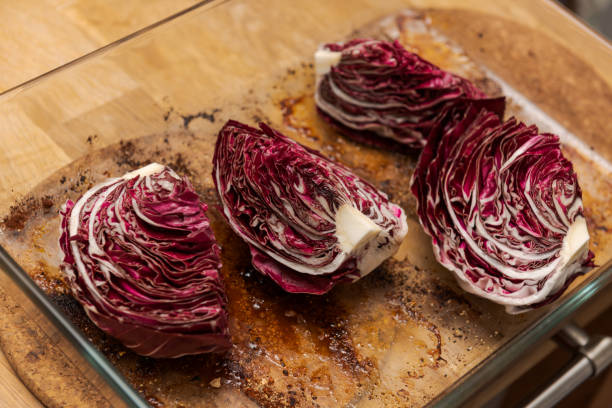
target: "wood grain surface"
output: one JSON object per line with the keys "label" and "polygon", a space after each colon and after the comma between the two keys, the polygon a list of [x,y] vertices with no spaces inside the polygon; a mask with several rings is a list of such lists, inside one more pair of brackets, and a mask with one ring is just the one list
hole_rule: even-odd
{"label": "wood grain surface", "polygon": [[[184,29],[170,24],[173,28],[161,27],[157,30],[172,37],[162,45],[134,40],[135,53],[109,53],[108,57],[54,74],[53,78],[34,83],[35,89],[18,90],[0,97],[0,141],[3,147],[0,157],[0,213],[5,213],[13,203],[49,175],[83,155],[121,140],[139,137],[167,127],[164,118],[169,114],[176,128],[180,128],[186,118],[198,114],[200,105],[197,96],[218,92],[238,94],[246,90],[224,80],[224,69],[207,64],[194,67],[202,50],[181,42],[181,38],[192,35],[209,36],[200,41],[210,45],[210,52],[225,55],[226,61],[241,59],[230,51],[213,48],[234,36],[260,50],[265,49],[251,33],[267,29],[244,17],[245,8],[237,4],[223,20],[211,22],[210,34],[187,24]],[[101,46],[193,2],[152,1],[145,8],[119,1],[106,2],[82,1],[47,1],[48,11],[38,2],[20,1],[18,7],[9,7],[7,2],[0,2],[0,13],[14,13],[15,27],[2,25],[0,35],[16,40],[0,43],[1,64],[0,89],[7,89]],[[352,3],[351,19],[340,23],[335,31],[347,34],[359,24],[407,7],[449,7],[483,11],[536,30],[569,50],[601,78],[602,87],[612,85],[612,53],[608,44],[591,33],[550,2],[524,0],[509,2],[424,0],[380,2],[362,0]],[[281,1],[268,1],[251,7],[272,13],[276,27],[268,27],[275,31],[284,29],[288,36],[273,47],[276,52],[298,46],[313,48],[327,37],[293,38],[291,34],[296,26],[312,26],[315,32],[326,32],[320,28],[338,21],[338,15],[346,14],[345,4],[318,6],[315,2],[299,1],[291,5],[292,11]],[[7,372],[9,390],[4,401],[29,406],[32,399]],[[254,67],[238,63],[231,74],[243,77],[250,75]],[[207,87],[201,87],[194,71],[220,80],[206,81]],[[296,61],[295,55],[287,52],[287,57],[277,63],[287,65]],[[612,106],[607,102],[601,106],[602,114],[611,113]],[[159,68],[159,62],[176,60],[171,67]],[[180,105],[180,112],[171,110]]]}
{"label": "wood grain surface", "polygon": [[0,92],[9,89],[121,38],[197,3],[197,0],[142,0],[134,1],[112,0],[27,0],[11,1],[1,0],[0,5],[0,14],[2,21],[0,28]]}
{"label": "wood grain surface", "polygon": [[[111,0],[22,0],[18,1],[0,1],[0,15],[2,19],[0,26],[0,93],[82,56],[197,3],[197,0],[147,0],[133,1]],[[15,374],[3,353],[0,352],[0,407],[41,407],[40,402],[32,395]],[[19,138],[14,134],[4,133],[0,138],[1,142],[21,146]],[[3,195],[8,187],[4,183],[0,189]]]}
{"label": "wood grain surface", "polygon": [[36,399],[15,374],[5,357],[4,353],[0,353],[0,406],[5,407],[25,407],[38,408],[42,406],[38,400]]}

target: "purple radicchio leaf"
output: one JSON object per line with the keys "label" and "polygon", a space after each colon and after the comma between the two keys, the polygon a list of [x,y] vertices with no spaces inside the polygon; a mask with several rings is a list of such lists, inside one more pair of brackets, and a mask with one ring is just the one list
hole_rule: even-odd
{"label": "purple radicchio leaf", "polygon": [[483,106],[502,117],[505,107],[504,98],[489,98],[468,80],[443,70],[407,50],[397,41],[391,42],[368,39],[357,39],[344,43],[329,43],[315,53],[317,80],[315,99],[318,111],[322,117],[336,127],[343,134],[360,142],[389,148],[401,145],[416,149],[423,148],[428,135],[444,108],[463,100],[481,100]]}
{"label": "purple radicchio leaf", "polygon": [[472,105],[450,107],[430,135],[428,142],[419,159],[412,181],[412,190],[417,199],[417,212],[424,230],[431,236],[435,255],[439,262],[452,271],[464,290],[506,306],[508,313],[518,313],[547,304],[558,298],[573,280],[592,266],[593,254],[588,250],[589,236],[583,212],[581,190],[571,163],[561,153],[558,136],[539,132],[535,126],[526,126],[513,118],[502,123],[496,115]]}
{"label": "purple radicchio leaf", "polygon": [[233,230],[249,245],[253,266],[261,273],[268,276],[288,292],[323,294],[339,283],[356,281],[370,272],[386,259],[395,253],[407,232],[406,218],[403,209],[387,200],[387,196],[340,164],[335,163],[263,124],[257,129],[230,120],[221,130],[218,136],[213,161],[213,177],[225,216]]}
{"label": "purple radicchio leaf", "polygon": [[211,352],[223,352],[231,346],[228,329],[227,303],[220,274],[221,265],[218,246],[205,213],[208,207],[200,199],[187,179],[179,177],[172,169],[154,163],[116,179],[111,179],[90,189],[77,202],[68,201],[61,212],[62,217],[60,245],[64,255],[62,269],[68,278],[73,293],[91,320],[101,329],[137,353],[146,356],[164,358]]}

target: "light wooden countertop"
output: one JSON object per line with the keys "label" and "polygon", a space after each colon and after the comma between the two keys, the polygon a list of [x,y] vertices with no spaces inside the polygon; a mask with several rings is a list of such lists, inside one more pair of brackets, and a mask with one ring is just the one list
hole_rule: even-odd
{"label": "light wooden countertop", "polygon": [[126,2],[121,0],[21,0],[16,2],[10,1],[0,1],[0,15],[3,21],[0,27],[0,93],[95,50],[197,3],[197,0],[139,0]]}
{"label": "light wooden countertop", "polygon": [[[140,0],[127,2],[120,0],[21,0],[19,1],[0,1],[0,15],[3,21],[0,27],[0,93],[47,72],[158,21],[198,3],[198,0]],[[0,407],[41,407],[40,402],[28,390],[14,373],[1,350],[0,353]],[[20,144],[9,143],[12,136],[2,135],[0,139],[5,146],[10,145],[15,146]],[[9,174],[1,177],[10,179]]]}

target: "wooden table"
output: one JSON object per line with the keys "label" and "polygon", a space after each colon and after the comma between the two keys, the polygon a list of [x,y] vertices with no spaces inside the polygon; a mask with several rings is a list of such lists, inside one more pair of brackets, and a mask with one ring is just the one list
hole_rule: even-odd
{"label": "wooden table", "polygon": [[[193,0],[168,1],[152,0],[136,2],[81,0],[48,0],[42,1],[25,0],[16,3],[0,2],[0,15],[6,16],[0,29],[0,91],[5,91],[133,32],[197,3]],[[449,6],[482,10],[539,29],[569,49],[576,50],[612,87],[612,71],[601,67],[609,67],[612,60],[612,51],[609,43],[594,34],[553,3],[548,1],[519,0],[512,2],[493,2],[478,0],[459,2],[448,0],[412,0],[404,3],[420,7]],[[44,133],[30,134],[20,143],[14,143],[21,120],[31,120],[27,113],[15,112],[17,118],[0,125],[0,142],[3,147],[0,157],[0,209],[5,210],[13,202],[52,172],[62,167],[74,159],[75,152],[67,150],[61,137]],[[0,406],[35,406],[40,405],[15,376],[3,356],[0,360]],[[104,140],[102,144],[108,144],[116,140]]]}
{"label": "wooden table", "polygon": [[[0,0],[0,14],[4,22],[0,26],[0,94],[27,81],[133,33],[198,3],[198,0],[144,0],[127,2],[119,0],[24,0],[16,2]],[[14,373],[3,353],[0,352],[0,407],[40,407],[41,405]],[[1,176],[2,201],[7,202],[6,192],[21,182],[6,174]],[[6,166],[25,147],[20,144],[8,143],[13,147],[20,147],[7,153],[1,160]],[[4,143],[12,140],[10,134],[3,134],[0,139]],[[33,173],[25,177],[37,178]]]}
{"label": "wooden table", "polygon": [[55,68],[71,61],[193,5],[197,0],[145,0],[127,2],[119,0],[98,1],[94,0],[22,0],[17,2],[0,1],[0,15],[3,20],[0,31],[0,92],[7,90]]}

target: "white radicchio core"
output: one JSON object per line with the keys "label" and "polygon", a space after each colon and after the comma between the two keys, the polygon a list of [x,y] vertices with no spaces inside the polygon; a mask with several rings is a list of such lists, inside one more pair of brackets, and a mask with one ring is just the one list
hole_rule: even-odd
{"label": "white radicchio core", "polygon": [[263,124],[257,129],[230,120],[220,131],[213,160],[213,177],[225,216],[233,230],[248,243],[254,267],[289,292],[320,294],[327,292],[338,283],[355,281],[369,273],[389,257],[395,253],[407,232],[406,216],[400,207],[388,201],[387,196],[340,164],[332,162],[315,151],[305,147]]}
{"label": "white radicchio core", "polygon": [[344,43],[327,43],[315,53],[315,67],[317,78],[315,100],[319,114],[345,135],[358,141],[383,147],[396,148],[406,146],[415,149],[423,148],[428,135],[444,108],[464,100],[478,100],[480,105],[502,116],[505,106],[504,98],[490,98],[468,80],[443,70],[404,48],[398,41],[392,42],[369,39],[357,39]]}
{"label": "white radicchio core", "polygon": [[69,281],[74,296],[82,305],[89,318],[102,330],[121,341],[125,346],[142,355],[163,358],[210,352],[222,352],[230,347],[225,295],[220,273],[219,249],[205,213],[208,207],[200,199],[187,179],[180,177],[169,168],[153,163],[143,168],[94,186],[74,203],[69,200],[62,210],[60,246],[64,255],[62,269]]}
{"label": "white radicchio core", "polygon": [[468,105],[451,108],[430,135],[428,142],[419,159],[412,181],[412,190],[417,198],[417,210],[422,226],[431,237],[437,260],[453,272],[464,290],[506,306],[508,313],[517,313],[547,304],[559,297],[573,280],[592,266],[592,254],[588,249],[589,236],[584,218],[580,188],[571,164],[562,154],[557,136],[539,132],[535,126],[528,127],[512,118],[502,124],[496,114]]}

